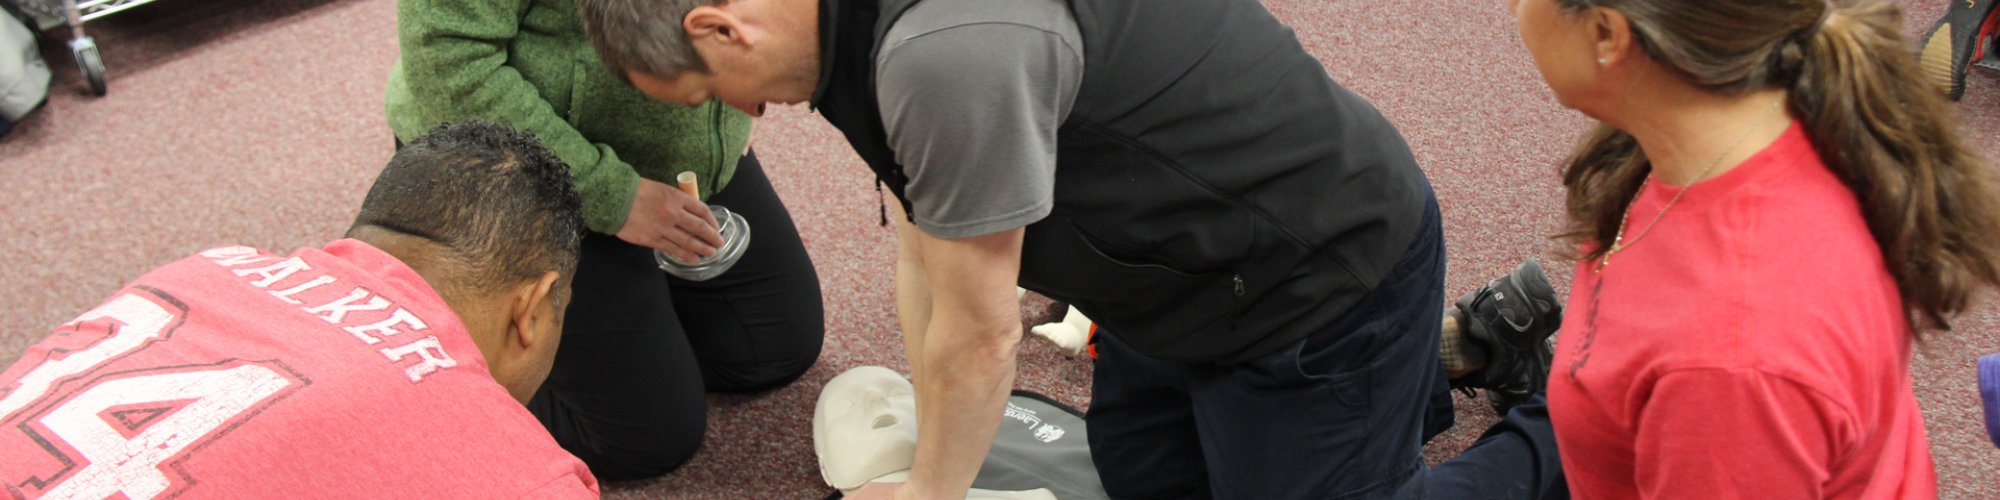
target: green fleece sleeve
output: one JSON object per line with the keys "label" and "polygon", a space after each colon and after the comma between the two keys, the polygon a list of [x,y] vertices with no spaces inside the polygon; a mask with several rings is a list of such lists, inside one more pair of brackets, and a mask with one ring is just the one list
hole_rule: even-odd
{"label": "green fleece sleeve", "polygon": [[400,0],[397,7],[401,73],[411,97],[428,123],[475,118],[502,123],[533,133],[571,168],[579,192],[585,201],[587,227],[601,233],[614,233],[623,226],[639,180],[632,166],[621,161],[607,145],[592,142],[568,123],[516,69],[508,65],[508,42],[519,33],[521,18],[530,4],[530,0]]}

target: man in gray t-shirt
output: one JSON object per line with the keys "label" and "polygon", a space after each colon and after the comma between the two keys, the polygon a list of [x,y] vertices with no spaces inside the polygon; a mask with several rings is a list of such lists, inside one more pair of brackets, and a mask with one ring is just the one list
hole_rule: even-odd
{"label": "man in gray t-shirt", "polygon": [[[1562,485],[1545,412],[1512,412],[1477,448],[1476,460],[1427,472],[1420,444],[1450,423],[1446,376],[1438,362],[1444,247],[1435,198],[1401,135],[1369,102],[1336,84],[1290,32],[1255,0],[578,0],[581,16],[604,63],[650,96],[692,105],[714,97],[756,116],[767,103],[810,103],[843,134],[905,209],[910,224],[898,224],[897,305],[916,392],[918,438],[909,483],[859,489],[853,498],[962,498],[998,429],[1021,335],[1015,284],[1073,303],[1103,326],[1089,418],[1091,451],[1108,493],[1120,497],[1526,496]],[[1552,292],[1518,293],[1528,279],[1499,280],[1464,302],[1473,340],[1490,350],[1486,367],[1464,366],[1452,383],[1501,391],[1539,409],[1535,393],[1547,377],[1548,336],[1560,314]]]}
{"label": "man in gray t-shirt", "polygon": [[[1053,205],[1058,129],[1068,115],[1083,74],[1082,44],[1075,21],[1062,0],[928,0],[908,10],[889,31],[876,57],[877,96],[889,143],[910,179],[906,192],[916,227],[931,236],[954,239],[978,236],[1024,227],[1048,215]],[[968,54],[977,54],[983,64],[954,64]]]}

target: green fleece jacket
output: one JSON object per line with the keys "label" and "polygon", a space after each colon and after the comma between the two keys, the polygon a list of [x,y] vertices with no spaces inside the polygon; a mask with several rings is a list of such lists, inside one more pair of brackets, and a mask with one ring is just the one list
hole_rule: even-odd
{"label": "green fleece jacket", "polygon": [[532,132],[569,165],[585,204],[588,227],[598,232],[614,233],[624,225],[640,176],[672,185],[674,175],[687,170],[698,174],[704,199],[727,184],[749,139],[750,117],[715,101],[694,109],[649,98],[611,75],[600,62],[584,34],[572,0],[399,0],[397,6],[400,58],[390,76],[386,99],[388,121],[396,136],[407,143],[438,123],[475,118],[501,123]]}

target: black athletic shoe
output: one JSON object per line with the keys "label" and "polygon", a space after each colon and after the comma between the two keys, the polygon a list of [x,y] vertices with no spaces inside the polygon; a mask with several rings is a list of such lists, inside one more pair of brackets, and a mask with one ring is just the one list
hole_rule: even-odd
{"label": "black athletic shoe", "polygon": [[[1926,78],[1943,86],[1949,99],[1956,100],[1963,95],[1968,67],[1994,44],[1994,25],[1992,18],[1996,4],[2000,4],[2000,0],[1954,0],[1944,15],[1925,36],[1919,54],[1922,71]],[[1992,57],[1988,57],[1981,65],[1990,65]]]}
{"label": "black athletic shoe", "polygon": [[1539,263],[1532,258],[1520,264],[1508,275],[1492,281],[1455,302],[1457,321],[1465,338],[1486,352],[1487,365],[1482,369],[1450,381],[1452,386],[1469,392],[1473,388],[1486,389],[1487,396],[1498,414],[1505,415],[1513,406],[1526,402],[1534,395],[1546,389],[1553,352],[1551,337],[1559,327],[1562,319],[1562,306]]}

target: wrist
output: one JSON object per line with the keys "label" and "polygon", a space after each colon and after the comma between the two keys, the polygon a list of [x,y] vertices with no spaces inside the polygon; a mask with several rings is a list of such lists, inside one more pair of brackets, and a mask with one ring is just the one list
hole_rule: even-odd
{"label": "wrist", "polygon": [[936,483],[918,480],[913,473],[910,481],[903,484],[901,488],[897,489],[894,496],[895,500],[923,500],[963,498],[966,492],[960,492],[954,496],[951,492],[937,491],[937,488],[930,486]]}

